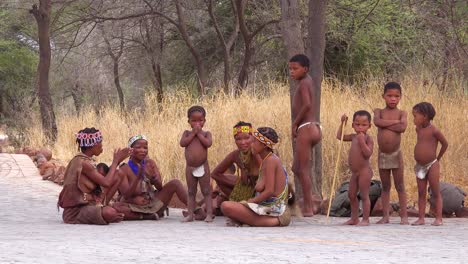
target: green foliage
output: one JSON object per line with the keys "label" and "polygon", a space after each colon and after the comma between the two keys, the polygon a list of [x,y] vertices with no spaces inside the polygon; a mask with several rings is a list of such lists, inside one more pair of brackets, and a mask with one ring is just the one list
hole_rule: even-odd
{"label": "green foliage", "polygon": [[37,55],[32,50],[13,41],[9,40],[0,40],[0,89],[1,97],[4,101],[4,113],[6,117],[12,116],[17,111],[25,110],[28,108],[24,104],[27,100],[31,98],[34,93],[34,82],[38,60]]}
{"label": "green foliage", "polygon": [[325,58],[325,68],[328,73],[335,75],[342,79],[351,80],[366,72],[379,73],[390,73],[400,71],[418,55],[419,49],[415,42],[419,30],[415,26],[417,18],[409,6],[399,1],[383,0],[366,1],[342,0],[330,2],[327,18],[328,29],[326,38],[327,44]]}

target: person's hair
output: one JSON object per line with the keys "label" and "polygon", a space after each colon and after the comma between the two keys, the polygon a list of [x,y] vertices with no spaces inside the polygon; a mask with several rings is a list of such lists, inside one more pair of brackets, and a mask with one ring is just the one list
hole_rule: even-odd
{"label": "person's hair", "polygon": [[402,91],[400,84],[396,82],[387,82],[389,83],[385,84],[384,89],[384,94],[389,90],[394,89],[398,90],[400,93],[401,95]]}
{"label": "person's hair", "polygon": [[310,64],[309,59],[306,55],[302,54],[297,54],[290,58],[289,62],[295,62],[299,63],[302,67],[309,67]]}
{"label": "person's hair", "polygon": [[240,121],[235,125],[232,127],[235,128],[239,126],[250,126],[251,128],[252,124],[247,122],[241,121]]}
{"label": "person's hair", "polygon": [[267,127],[261,127],[257,128],[258,131],[259,132],[264,136],[271,140],[274,143],[278,143],[279,138],[276,132],[273,128]]}
{"label": "person's hair", "polygon": [[414,110],[426,116],[429,120],[433,120],[436,114],[436,112],[432,104],[428,102],[422,102],[420,103],[419,103],[414,106],[413,105],[413,110]]}
{"label": "person's hair", "polygon": [[371,115],[368,111],[364,110],[358,110],[360,111],[356,111],[353,115],[353,122],[354,122],[357,116],[365,116],[367,117],[369,122],[371,122],[371,119],[372,121]]}
{"label": "person's hair", "polygon": [[191,107],[190,107],[187,112],[187,115],[189,119],[191,115],[194,112],[198,112],[202,113],[203,117],[206,117],[206,113],[205,109],[201,106],[196,105]]}
{"label": "person's hair", "polygon": [[[89,128],[85,128],[77,132],[79,133],[77,134],[82,133],[91,134],[99,132],[99,130],[93,127]],[[78,150],[82,152],[87,151],[85,150],[90,149],[93,147],[81,147],[79,146],[80,142],[80,139],[77,138],[75,142],[78,144]]]}
{"label": "person's hair", "polygon": [[108,165],[104,163],[100,163],[96,165],[96,169],[98,170],[101,169],[103,170],[105,174],[104,176],[106,176],[110,169]]}

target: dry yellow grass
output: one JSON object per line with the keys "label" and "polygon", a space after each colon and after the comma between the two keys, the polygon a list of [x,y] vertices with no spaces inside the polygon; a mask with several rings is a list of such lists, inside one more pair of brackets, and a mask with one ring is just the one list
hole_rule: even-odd
{"label": "dry yellow grass", "polygon": [[[256,126],[271,126],[278,131],[281,141],[277,148],[284,165],[290,170],[292,159],[290,128],[290,108],[288,86],[272,82],[269,86],[271,92],[267,95],[245,94],[238,98],[222,95],[206,98],[200,102],[194,100],[182,93],[169,96],[162,105],[163,110],[158,112],[154,95],[147,95],[144,103],[146,111],[134,110],[124,118],[115,107],[105,107],[99,115],[90,110],[77,117],[71,114],[57,113],[57,120],[59,131],[58,140],[53,150],[55,157],[67,161],[76,153],[77,147],[74,141],[74,133],[85,127],[96,127],[104,133],[104,153],[96,159],[109,163],[112,157],[112,149],[125,146],[129,136],[141,133],[149,138],[150,156],[156,160],[163,175],[164,181],[174,178],[180,178],[184,183],[184,151],[179,145],[180,136],[185,129],[189,129],[186,112],[191,105],[200,104],[207,109],[207,120],[204,129],[211,131],[213,135],[213,145],[209,151],[209,162],[212,169],[225,155],[236,148],[231,133],[233,125],[240,120],[252,122]],[[445,135],[449,142],[449,148],[442,160],[441,173],[441,180],[458,184],[468,189],[468,150],[467,145],[468,97],[461,92],[449,94],[440,92],[434,87],[423,87],[418,78],[402,80],[403,94],[399,107],[409,113],[408,128],[401,139],[405,165],[405,177],[407,190],[410,201],[416,201],[417,195],[416,182],[413,170],[413,149],[416,139],[411,113],[412,105],[422,101],[432,102],[437,112],[434,123]],[[338,142],[335,138],[341,114],[345,113],[351,116],[356,110],[363,109],[370,111],[375,108],[385,107],[382,97],[382,81],[367,81],[367,86],[359,91],[354,87],[323,81],[321,117],[323,126],[323,194],[328,197],[337,153]],[[27,132],[28,145],[41,147],[45,142],[39,122],[31,124]],[[345,143],[342,153],[339,183],[349,177],[346,163],[349,144]],[[372,161],[375,179],[379,177],[376,162],[377,145],[375,147]],[[376,131],[374,126],[369,133],[375,137]],[[345,132],[352,132],[349,123]],[[397,198],[393,189],[392,198]]]}

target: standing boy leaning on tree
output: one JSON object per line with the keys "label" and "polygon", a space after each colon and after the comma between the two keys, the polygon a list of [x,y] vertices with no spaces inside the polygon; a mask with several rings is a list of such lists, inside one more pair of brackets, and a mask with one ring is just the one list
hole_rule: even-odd
{"label": "standing boy leaning on tree", "polygon": [[298,176],[302,187],[303,199],[302,213],[304,217],[310,217],[314,215],[314,212],[320,208],[314,208],[312,197],[312,185],[310,171],[311,165],[312,149],[316,144],[320,142],[322,135],[320,123],[316,119],[314,113],[315,106],[312,92],[313,84],[312,79],[308,73],[309,69],[309,59],[304,54],[299,54],[292,57],[289,61],[289,68],[291,79],[298,81],[298,86],[295,92],[292,103],[292,134],[295,146],[293,165],[292,169],[294,174]]}

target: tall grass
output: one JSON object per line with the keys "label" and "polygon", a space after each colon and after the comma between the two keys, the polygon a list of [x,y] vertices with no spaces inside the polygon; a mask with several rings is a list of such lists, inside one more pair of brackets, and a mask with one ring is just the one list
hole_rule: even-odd
{"label": "tall grass", "polygon": [[[52,149],[55,157],[67,161],[77,152],[77,146],[74,141],[74,133],[85,127],[95,127],[101,130],[104,136],[104,153],[96,160],[107,162],[111,162],[113,149],[126,146],[127,138],[140,133],[145,134],[149,139],[149,156],[156,160],[165,181],[176,177],[184,182],[184,149],[179,146],[179,140],[184,130],[189,129],[186,112],[191,105],[202,104],[207,110],[207,121],[204,128],[213,134],[213,145],[209,151],[209,163],[212,169],[231,151],[236,148],[231,133],[233,125],[240,120],[252,122],[255,127],[270,126],[277,130],[281,140],[277,148],[284,165],[290,170],[292,162],[292,153],[290,129],[290,102],[288,86],[278,83],[269,83],[268,94],[258,94],[246,93],[237,98],[224,95],[216,95],[197,102],[185,93],[178,93],[168,96],[161,105],[157,105],[155,95],[148,94],[141,103],[145,110],[136,109],[122,115],[117,108],[112,106],[104,107],[98,115],[94,110],[88,109],[78,116],[66,113],[57,113],[57,121],[59,130],[58,141]],[[468,97],[459,89],[460,93],[442,93],[434,87],[423,86],[419,78],[409,78],[402,81],[403,97],[398,107],[408,112],[408,127],[402,138],[401,148],[404,156],[406,187],[410,200],[416,201],[417,197],[416,181],[413,170],[414,163],[413,150],[416,140],[415,130],[412,121],[411,110],[413,105],[422,101],[432,102],[437,112],[434,123],[443,133],[449,141],[449,148],[442,160],[441,167],[441,180],[458,184],[468,189],[468,149],[467,145]],[[324,81],[322,87],[321,116],[323,127],[323,194],[328,197],[337,155],[338,142],[335,138],[337,128],[340,124],[340,117],[344,112],[350,116],[357,110],[364,109],[370,112],[375,108],[383,108],[385,104],[382,98],[383,82],[378,80],[369,80],[364,87],[356,87],[346,86],[338,82]],[[32,123],[26,134],[30,146],[43,146],[45,141],[39,121]],[[345,144],[341,156],[339,182],[349,179],[350,173],[346,163],[349,144]],[[374,178],[378,178],[376,145],[371,159],[374,172]],[[376,127],[371,127],[370,134],[376,137]],[[352,133],[349,123],[345,133]],[[396,199],[396,194],[392,192],[392,198]]]}

